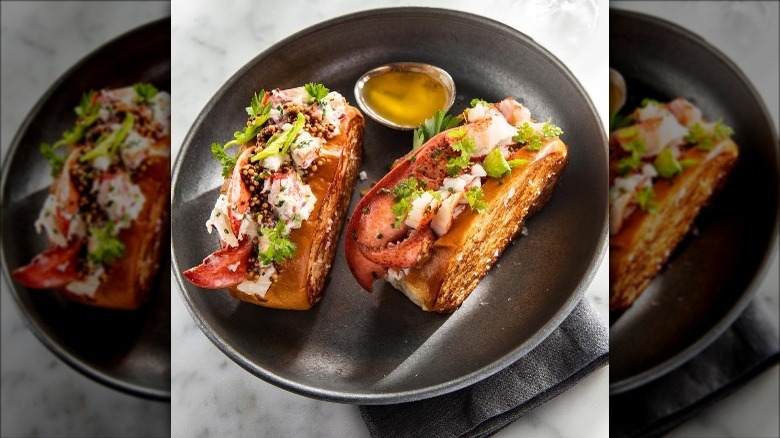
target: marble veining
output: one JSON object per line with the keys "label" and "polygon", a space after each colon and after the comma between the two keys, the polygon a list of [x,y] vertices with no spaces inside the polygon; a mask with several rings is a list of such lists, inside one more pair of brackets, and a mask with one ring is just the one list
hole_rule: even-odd
{"label": "marble veining", "polygon": [[[0,306],[2,330],[1,397],[2,417],[1,436],[166,436],[170,434],[170,404],[137,398],[106,387],[82,375],[57,358],[36,339],[23,320],[3,279]],[[90,52],[109,40],[133,28],[170,14],[169,2],[1,2],[2,24],[0,31],[2,52],[2,157],[6,154],[9,144],[26,115],[41,96],[59,76]]]}

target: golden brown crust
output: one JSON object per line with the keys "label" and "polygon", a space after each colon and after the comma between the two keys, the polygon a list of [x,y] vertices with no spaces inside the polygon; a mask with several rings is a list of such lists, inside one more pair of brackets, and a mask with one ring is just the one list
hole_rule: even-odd
{"label": "golden brown crust", "polygon": [[421,266],[412,268],[402,282],[392,282],[425,311],[448,312],[455,311],[476,287],[507,246],[521,231],[525,220],[544,205],[551,195],[567,162],[567,148],[560,139],[556,138],[546,143],[544,149],[538,152],[526,152],[530,162],[523,167],[514,169],[511,174],[500,181],[490,178],[483,184],[484,199],[489,206],[484,213],[473,213],[468,209],[456,218],[451,229],[434,242],[430,258]]}
{"label": "golden brown crust", "polygon": [[363,134],[365,121],[361,113],[354,107],[347,105],[345,117],[340,128],[340,134],[326,142],[320,153],[324,163],[308,182],[318,201],[308,220],[303,222],[301,228],[291,231],[290,238],[297,247],[297,257],[282,263],[277,282],[271,285],[264,298],[239,291],[235,286],[227,288],[232,296],[241,300],[267,307],[292,310],[308,310],[321,298],[337,247],[340,233],[355,184],[363,152]]}
{"label": "golden brown crust", "polygon": [[688,233],[695,218],[703,206],[708,203],[716,189],[724,183],[727,175],[736,163],[738,152],[737,145],[728,139],[728,144],[711,158],[707,159],[708,152],[694,149],[684,152],[680,159],[698,159],[697,164],[687,168],[672,181],[658,177],[653,186],[658,210],[652,214],[638,209],[627,218],[619,232],[610,237],[609,271],[610,275],[610,311],[625,310],[635,301],[666,262],[679,241]]}
{"label": "golden brown crust", "polygon": [[136,181],[146,200],[138,217],[129,228],[122,230],[118,236],[125,245],[125,255],[107,267],[106,278],[97,289],[93,298],[72,293],[63,288],[58,291],[67,299],[98,307],[130,310],[139,308],[143,303],[149,291],[161,257],[163,245],[161,243],[168,225],[170,174],[170,161],[168,157],[155,156],[148,159],[145,163],[147,167],[146,171],[138,175]]}

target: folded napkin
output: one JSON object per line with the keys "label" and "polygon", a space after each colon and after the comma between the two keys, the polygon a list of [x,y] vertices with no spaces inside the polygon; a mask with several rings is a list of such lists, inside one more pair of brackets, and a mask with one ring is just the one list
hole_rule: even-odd
{"label": "folded napkin", "polygon": [[610,435],[614,437],[651,437],[658,436],[670,430],[695,414],[704,407],[724,397],[780,359],[780,343],[777,330],[768,320],[759,303],[755,299],[733,325],[708,347],[684,365],[660,378],[633,390],[610,397]]}
{"label": "folded napkin", "polygon": [[491,435],[538,406],[562,393],[588,374],[607,364],[608,360],[608,329],[597,312],[583,299],[562,324],[533,350],[505,369],[469,387],[444,395],[419,401],[392,405],[360,406],[362,417],[373,437],[481,437]]}

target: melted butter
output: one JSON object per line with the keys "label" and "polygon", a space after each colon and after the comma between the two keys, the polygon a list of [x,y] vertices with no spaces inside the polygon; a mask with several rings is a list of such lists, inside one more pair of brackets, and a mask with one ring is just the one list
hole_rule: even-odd
{"label": "melted butter", "polygon": [[401,125],[418,125],[434,114],[437,110],[445,108],[448,102],[446,89],[439,81],[424,73],[408,71],[392,71],[371,78],[364,84],[363,93],[366,104],[375,112],[382,117],[394,123]]}

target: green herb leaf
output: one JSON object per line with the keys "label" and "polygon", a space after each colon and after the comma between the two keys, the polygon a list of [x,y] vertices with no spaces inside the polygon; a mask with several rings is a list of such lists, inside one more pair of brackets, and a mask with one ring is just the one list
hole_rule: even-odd
{"label": "green herb leaf", "polygon": [[701,123],[696,122],[691,126],[689,128],[688,133],[684,138],[685,141],[691,144],[695,144],[699,150],[711,151],[715,143],[726,139],[730,136],[734,134],[734,131],[728,126],[719,121],[712,125],[712,131],[708,131]]}
{"label": "green herb leaf", "polygon": [[40,152],[45,159],[50,162],[51,168],[51,175],[56,178],[65,162],[65,158],[56,154],[55,152],[56,148],[51,146],[49,143],[41,143],[39,147]]}
{"label": "green herb leaf", "polygon": [[399,181],[393,189],[392,192],[395,196],[394,200],[395,204],[390,208],[396,219],[395,222],[395,227],[399,228],[405,219],[412,207],[412,201],[418,198],[423,193],[420,182],[414,177],[409,177],[409,178]]}
{"label": "green herb leaf", "polygon": [[308,95],[314,100],[319,102],[323,100],[327,95],[331,91],[323,85],[318,83],[307,83],[304,88]]}
{"label": "green herb leaf", "polygon": [[414,130],[413,139],[413,150],[416,150],[426,142],[436,135],[441,132],[455,127],[463,123],[464,119],[447,114],[442,110],[438,110],[434,115],[427,119]]}
{"label": "green herb leaf", "polygon": [[518,129],[517,134],[513,138],[514,141],[518,142],[518,144],[523,145],[530,151],[537,151],[541,149],[542,145],[540,136],[536,133],[534,129],[529,122],[525,122]]}
{"label": "green herb leaf", "polygon": [[655,194],[652,186],[647,186],[638,190],[635,194],[635,196],[639,204],[640,208],[644,211],[651,213],[655,213],[659,207],[657,203],[654,199]]}
{"label": "green herb leaf", "polygon": [[272,104],[269,100],[266,104],[261,103],[266,94],[264,89],[259,92],[254,93],[249,107],[245,108],[248,114],[253,117],[265,117],[263,121],[259,124],[261,125],[267,120]]}
{"label": "green herb leaf", "polygon": [[482,188],[478,186],[474,186],[464,193],[470,206],[472,211],[476,211],[479,213],[483,213],[487,208],[487,203],[483,201],[484,195]]}
{"label": "green herb leaf", "polygon": [[469,166],[470,162],[470,157],[467,153],[463,152],[459,157],[453,158],[448,160],[446,164],[446,171],[448,176],[452,177],[456,176],[459,172]]}
{"label": "green herb leaf", "polygon": [[298,113],[295,121],[291,129],[281,134],[272,136],[263,150],[251,157],[251,162],[256,162],[272,155],[281,154],[285,154],[294,140],[305,124],[305,117],[302,113]]}
{"label": "green herb leaf", "polygon": [[418,180],[414,177],[409,177],[409,178],[399,181],[393,189],[392,191],[396,198],[404,198],[409,197],[419,189],[419,184]]}
{"label": "green herb leaf", "polygon": [[713,134],[716,139],[721,140],[726,138],[734,134],[733,129],[726,125],[722,123],[721,119],[714,124],[713,129]]}
{"label": "green herb leaf", "polygon": [[155,97],[158,92],[158,90],[155,86],[150,83],[145,83],[141,82],[133,85],[133,88],[137,96],[137,101],[147,103],[151,103],[152,99]]}
{"label": "green herb leaf", "polygon": [[98,140],[92,150],[80,156],[78,161],[86,162],[100,156],[116,154],[119,148],[129,133],[134,123],[135,119],[132,113],[127,113],[125,118],[120,127],[106,136]]}
{"label": "green herb leaf", "polygon": [[297,245],[285,234],[286,230],[285,221],[279,220],[274,228],[261,228],[260,233],[268,239],[269,247],[258,253],[258,258],[264,266],[274,263],[278,265],[285,261],[295,257],[297,249]]}
{"label": "green herb leaf", "polygon": [[648,98],[644,98],[641,102],[641,107],[645,107],[649,105],[661,106],[661,103],[656,100]]}
{"label": "green herb leaf", "polygon": [[124,256],[125,250],[125,245],[118,239],[112,222],[108,222],[104,227],[89,227],[89,233],[92,238],[91,243],[92,248],[87,252],[88,260],[94,264],[106,263],[110,263]]}
{"label": "green herb leaf", "polygon": [[487,154],[484,159],[482,165],[489,177],[496,178],[500,178],[505,175],[511,173],[511,168],[502,153],[500,148],[496,147]]}
{"label": "green herb leaf", "polygon": [[75,113],[80,117],[84,118],[89,117],[99,112],[100,106],[97,100],[97,94],[93,89],[82,94],[80,101],[79,106],[74,109]]}
{"label": "green herb leaf", "polygon": [[611,111],[609,118],[609,128],[610,132],[613,132],[624,127],[629,125],[634,122],[634,118],[629,115],[622,115],[615,111]]}
{"label": "green herb leaf", "polygon": [[215,142],[211,143],[211,151],[213,156],[221,163],[222,167],[222,174],[223,178],[228,178],[230,175],[232,170],[235,165],[237,160],[237,156],[233,156],[229,155],[221,145]]}
{"label": "green herb leaf", "polygon": [[626,151],[631,152],[631,156],[622,158],[618,162],[618,172],[623,175],[630,171],[638,169],[642,165],[641,157],[646,151],[646,144],[644,138],[639,136],[637,136],[627,142],[621,143],[621,147]]}
{"label": "green herb leaf", "polygon": [[551,119],[548,119],[543,126],[541,132],[541,136],[546,139],[559,136],[563,134],[563,130],[557,126],[551,123]]}
{"label": "green herb leaf", "polygon": [[490,103],[482,99],[478,98],[473,98],[470,103],[470,107],[473,108],[479,105],[487,107],[490,107],[491,105]]}
{"label": "green herb leaf", "polygon": [[664,178],[671,178],[682,172],[682,166],[677,160],[671,147],[666,147],[655,158],[653,165],[660,176]]}

